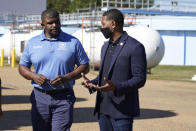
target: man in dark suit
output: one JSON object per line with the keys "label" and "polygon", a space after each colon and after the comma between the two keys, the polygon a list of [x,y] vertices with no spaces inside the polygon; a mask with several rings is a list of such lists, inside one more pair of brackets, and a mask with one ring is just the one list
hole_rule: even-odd
{"label": "man in dark suit", "polygon": [[97,90],[97,96],[95,109],[95,113],[98,113],[98,118],[100,129],[102,131],[132,131],[132,125],[134,117],[139,116],[140,112],[139,107],[139,102],[138,89],[144,86],[146,79],[146,56],[144,46],[136,40],[127,34],[123,29],[124,19],[123,15],[118,9],[112,9],[107,11],[103,13],[101,31],[107,40],[108,37],[110,39],[103,46],[101,52],[101,60],[99,73],[97,77],[91,81],[83,74],[83,80],[82,84],[89,89],[91,93]]}

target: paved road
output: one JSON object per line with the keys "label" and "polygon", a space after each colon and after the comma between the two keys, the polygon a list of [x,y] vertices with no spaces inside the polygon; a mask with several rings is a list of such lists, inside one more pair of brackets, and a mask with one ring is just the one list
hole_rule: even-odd
{"label": "paved road", "polygon": [[[134,124],[134,131],[196,131],[196,83],[191,82],[177,81],[148,80],[144,88],[140,88],[140,96],[141,116],[135,119]],[[22,130],[20,131],[31,131],[30,110],[29,96],[31,92],[32,88],[29,81],[23,79],[18,73],[16,68],[0,67],[0,77],[2,78],[3,92],[2,90],[3,96],[3,104],[4,116],[0,120],[0,130],[3,131],[9,130],[14,131]],[[89,95],[87,90],[80,86],[80,80],[78,80],[74,88],[77,99],[75,106],[74,118],[74,122],[71,131],[100,131],[95,116],[94,118],[92,114],[96,94]],[[93,79],[96,76],[97,72],[91,72],[88,76]]]}

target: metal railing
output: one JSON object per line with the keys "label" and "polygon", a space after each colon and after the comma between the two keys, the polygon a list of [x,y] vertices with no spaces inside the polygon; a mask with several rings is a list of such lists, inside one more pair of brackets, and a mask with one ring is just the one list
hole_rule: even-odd
{"label": "metal railing", "polygon": [[[196,14],[196,0],[195,2],[188,0],[180,0],[182,1],[174,0],[154,0],[154,2],[151,0],[139,0],[141,1],[135,0],[102,0],[102,7],[98,10],[93,10],[89,8],[84,10],[84,9],[79,10],[75,13],[65,14],[60,14],[61,22],[62,23],[70,22],[70,23],[74,21],[74,23],[81,23],[83,19],[84,20],[96,20],[100,22],[103,11],[107,10],[111,8],[117,8],[121,10],[124,14],[126,16],[131,16],[127,13],[138,14],[146,14],[150,15],[151,14],[158,15],[162,13],[164,15],[173,15],[173,12],[181,12],[181,15],[185,15],[190,12],[193,16],[195,12]],[[37,23],[41,22],[41,15],[26,15],[20,14],[22,15],[10,14],[4,14],[0,13],[0,23],[9,22],[7,23],[11,22],[26,23],[24,22],[33,23]],[[164,12],[167,11],[166,13]]]}
{"label": "metal railing", "polygon": [[196,1],[190,0],[102,0],[102,9],[104,9],[106,10],[110,8],[114,8],[129,9],[140,9],[155,10],[172,11],[192,12],[196,12]]}
{"label": "metal railing", "polygon": [[134,9],[139,8],[148,8],[152,6],[153,6],[153,1],[151,0],[144,0],[140,1],[136,0],[102,0],[102,8],[136,8]]}

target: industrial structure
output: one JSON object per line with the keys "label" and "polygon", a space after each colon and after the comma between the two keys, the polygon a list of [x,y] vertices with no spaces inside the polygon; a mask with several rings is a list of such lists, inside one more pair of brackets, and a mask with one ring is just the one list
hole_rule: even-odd
{"label": "industrial structure", "polygon": [[[195,56],[196,58],[196,43],[195,45],[196,37],[196,1],[194,0],[132,0],[102,0],[102,4],[101,9],[97,8],[89,8],[89,10],[85,12],[79,10],[75,13],[67,14],[60,14],[61,19],[62,29],[70,28],[66,32],[70,33],[73,27],[74,31],[81,30],[81,36],[89,32],[89,55],[97,55],[99,54],[94,52],[95,48],[93,44],[95,41],[96,35],[98,31],[97,27],[101,26],[101,19],[103,11],[113,8],[118,8],[124,13],[126,30],[129,32],[135,28],[131,27],[147,27],[158,32],[161,36],[163,40],[165,47],[165,53],[160,63],[166,65],[196,65]],[[41,32],[39,24],[41,19],[40,10],[39,14],[33,14],[29,13],[21,15],[17,14],[13,15],[15,17],[8,17],[7,13],[0,14],[0,24],[6,25],[12,25],[11,28],[5,27],[6,31],[0,31],[0,41],[4,45],[0,44],[0,49],[6,45],[10,45],[9,49],[16,47],[16,52],[20,56],[25,45],[27,40],[34,35]],[[82,43],[86,42],[85,38],[81,38]],[[7,52],[11,53],[11,51],[4,50],[5,54]],[[91,61],[94,61],[95,56],[93,56]]]}

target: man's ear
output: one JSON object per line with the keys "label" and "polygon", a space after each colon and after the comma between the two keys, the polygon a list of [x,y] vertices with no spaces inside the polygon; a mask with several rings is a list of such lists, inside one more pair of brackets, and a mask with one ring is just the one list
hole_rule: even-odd
{"label": "man's ear", "polygon": [[117,27],[116,23],[113,19],[111,25],[113,29]]}

